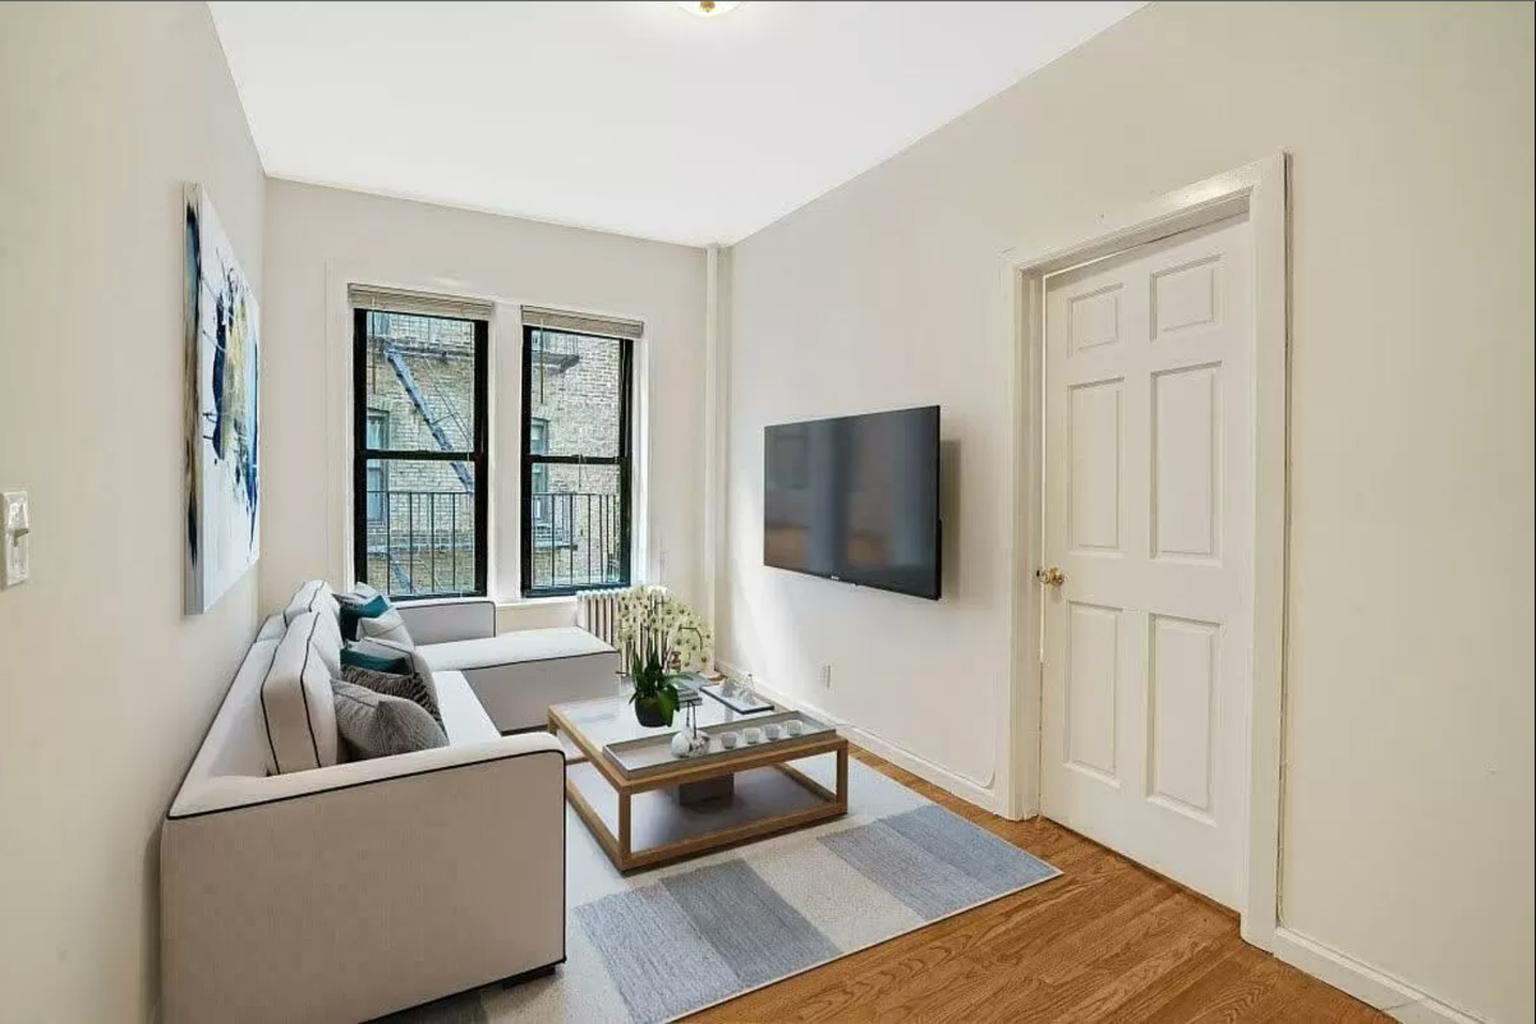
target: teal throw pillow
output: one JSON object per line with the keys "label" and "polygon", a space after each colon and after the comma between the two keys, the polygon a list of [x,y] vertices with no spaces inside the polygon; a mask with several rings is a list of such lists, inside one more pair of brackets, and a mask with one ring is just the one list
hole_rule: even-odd
{"label": "teal throw pillow", "polygon": [[360,620],[377,618],[383,615],[391,608],[386,598],[376,593],[370,600],[362,601],[350,596],[339,601],[339,621],[343,637],[348,640],[357,640]]}
{"label": "teal throw pillow", "polygon": [[411,658],[406,654],[382,654],[348,645],[343,648],[340,654],[340,664],[372,671],[396,674],[411,674],[413,670]]}

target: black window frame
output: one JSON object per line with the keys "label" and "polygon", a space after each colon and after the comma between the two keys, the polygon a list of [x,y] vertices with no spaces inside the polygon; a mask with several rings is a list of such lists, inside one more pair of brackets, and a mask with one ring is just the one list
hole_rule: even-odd
{"label": "black window frame", "polygon": [[[474,507],[475,589],[390,596],[397,603],[453,597],[482,597],[488,595],[488,498],[490,489],[488,443],[488,320],[391,310],[375,310],[359,307],[354,308],[353,371],[353,498],[354,574],[358,582],[368,583],[367,536],[367,465],[369,461],[438,461],[461,462],[472,464],[475,484]],[[474,421],[472,449],[465,451],[409,450],[370,447],[367,443],[367,316],[371,312],[463,321],[474,325]],[[382,592],[390,593],[389,580],[374,585]]]}
{"label": "black window frame", "polygon": [[[521,363],[522,371],[521,398],[520,483],[520,573],[521,597],[528,598],[567,596],[590,590],[629,587],[633,577],[632,434],[634,340],[605,334],[565,329],[551,329],[525,324],[523,328]],[[561,334],[581,335],[615,343],[619,346],[619,435],[615,456],[555,455],[531,452],[532,392],[534,381],[532,361],[534,333],[541,330]],[[538,548],[535,543],[533,518],[532,473],[534,462],[558,465],[617,466],[619,476],[620,579],[586,583],[538,587],[533,584],[534,557],[543,550],[553,560],[559,548]]]}

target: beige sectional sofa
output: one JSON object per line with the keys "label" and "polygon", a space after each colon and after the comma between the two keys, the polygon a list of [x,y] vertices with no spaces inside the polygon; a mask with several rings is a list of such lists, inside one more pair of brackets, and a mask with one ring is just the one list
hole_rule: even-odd
{"label": "beige sectional sofa", "polygon": [[[476,669],[472,641],[482,641],[495,670],[481,681],[488,688],[517,687],[517,674],[496,640],[491,602],[457,601],[400,606],[403,618],[430,664],[437,644],[452,652],[452,665],[433,669],[448,747],[272,775],[275,708],[264,707],[263,690],[288,630],[284,614],[266,620],[246,656],[166,818],[161,837],[162,1018],[166,1022],[356,1022],[496,980],[552,968],[564,959],[564,754],[557,740],[543,731],[504,736],[465,677]],[[593,661],[574,690],[613,687],[613,662]],[[312,692],[301,713],[311,731],[326,729]],[[557,696],[540,677],[539,696]]]}

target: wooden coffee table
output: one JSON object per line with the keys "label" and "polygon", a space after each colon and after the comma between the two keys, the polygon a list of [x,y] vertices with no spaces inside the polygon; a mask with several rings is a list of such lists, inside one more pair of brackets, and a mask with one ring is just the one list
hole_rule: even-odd
{"label": "wooden coffee table", "polygon": [[[604,745],[651,736],[666,736],[684,724],[680,713],[671,729],[649,729],[639,725],[624,695],[550,706],[547,729],[561,738],[567,750],[566,797],[618,870],[627,872],[711,851],[752,839],[825,821],[846,814],[848,789],[848,741],[833,731],[755,746],[744,746],[694,763],[683,758],[640,774],[627,774],[604,753]],[[698,725],[746,728],[764,716],[740,716],[706,698],[697,711]],[[681,787],[733,777],[740,782],[717,799],[686,806],[677,800]],[[788,762],[826,755],[836,756],[835,791],[822,784]],[[652,840],[636,850],[637,832]]]}

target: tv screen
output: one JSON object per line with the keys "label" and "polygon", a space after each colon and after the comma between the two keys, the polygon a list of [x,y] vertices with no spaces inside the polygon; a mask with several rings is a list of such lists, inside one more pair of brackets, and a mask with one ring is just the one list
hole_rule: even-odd
{"label": "tv screen", "polygon": [[918,408],[765,427],[764,564],[855,584],[933,599],[940,597],[939,406]]}

